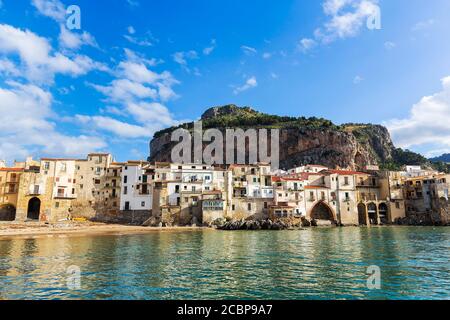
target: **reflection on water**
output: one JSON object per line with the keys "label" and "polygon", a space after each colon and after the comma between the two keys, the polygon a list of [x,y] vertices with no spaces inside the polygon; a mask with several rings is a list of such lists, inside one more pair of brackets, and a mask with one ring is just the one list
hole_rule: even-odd
{"label": "reflection on water", "polygon": [[[115,236],[55,237],[24,240],[0,240],[0,299],[236,299],[450,299],[450,228],[384,228],[346,228],[312,229],[297,231],[223,232],[210,230],[194,232],[165,232],[142,235]],[[382,290],[369,290],[366,285],[367,277],[366,270],[371,264],[381,267]],[[73,264],[81,268],[81,289],[71,291],[67,286],[67,268]]]}

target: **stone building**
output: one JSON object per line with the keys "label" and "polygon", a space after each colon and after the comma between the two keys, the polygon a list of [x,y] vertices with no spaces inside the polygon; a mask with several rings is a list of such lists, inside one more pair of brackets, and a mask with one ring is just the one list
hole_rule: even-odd
{"label": "stone building", "polygon": [[18,198],[20,178],[23,173],[24,168],[15,168],[1,167],[0,170],[0,221],[14,221],[16,218],[16,211]]}

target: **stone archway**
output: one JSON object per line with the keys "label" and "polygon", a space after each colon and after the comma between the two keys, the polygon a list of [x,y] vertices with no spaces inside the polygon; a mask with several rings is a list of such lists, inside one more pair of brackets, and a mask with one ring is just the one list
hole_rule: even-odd
{"label": "stone archway", "polygon": [[365,204],[363,203],[359,203],[357,207],[358,211],[358,221],[359,225],[367,225],[366,210],[367,209]]}
{"label": "stone archway", "polygon": [[16,217],[16,209],[13,205],[9,204],[4,205],[0,206],[0,221],[14,221]]}
{"label": "stone archway", "polygon": [[40,214],[41,201],[39,198],[35,197],[31,199],[30,199],[28,203],[27,218],[33,220],[39,220]]}
{"label": "stone archway", "polygon": [[387,224],[389,223],[388,212],[388,206],[384,203],[380,203],[378,207],[379,213],[380,222],[383,224]]}
{"label": "stone archway", "polygon": [[335,217],[333,211],[325,202],[321,201],[316,204],[311,210],[310,215],[311,219],[316,220],[322,220],[335,221]]}
{"label": "stone archway", "polygon": [[369,221],[371,225],[377,225],[378,223],[378,212],[376,204],[372,202],[367,205],[367,209],[368,213]]}

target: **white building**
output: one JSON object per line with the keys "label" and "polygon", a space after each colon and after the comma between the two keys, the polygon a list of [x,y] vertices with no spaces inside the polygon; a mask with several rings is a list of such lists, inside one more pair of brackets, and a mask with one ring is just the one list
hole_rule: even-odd
{"label": "white building", "polygon": [[122,182],[121,187],[120,210],[124,211],[147,210],[152,210],[152,184],[146,172],[150,168],[147,162],[129,161],[122,167],[121,178]]}

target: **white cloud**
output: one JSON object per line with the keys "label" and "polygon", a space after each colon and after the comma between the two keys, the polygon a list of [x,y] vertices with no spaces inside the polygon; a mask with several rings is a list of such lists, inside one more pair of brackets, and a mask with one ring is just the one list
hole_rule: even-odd
{"label": "white cloud", "polygon": [[135,32],[136,32],[134,27],[133,26],[129,26],[127,29],[128,33],[131,34],[135,34]]}
{"label": "white cloud", "polygon": [[213,39],[212,38],[210,46],[203,49],[203,54],[205,55],[209,55],[215,50],[216,46],[216,41],[217,40]]}
{"label": "white cloud", "polygon": [[148,47],[152,46],[159,41],[159,40],[154,37],[151,32],[147,32],[141,37],[136,36],[136,30],[133,26],[129,26],[127,29],[128,33],[123,36],[126,40],[133,44],[144,47]]}
{"label": "white cloud", "polygon": [[327,18],[327,20],[323,25],[315,30],[312,38],[303,38],[297,45],[297,49],[303,52],[306,52],[315,46],[320,43],[324,44],[328,44],[338,39],[343,39],[356,36],[367,23],[370,18],[380,15],[380,10],[378,4],[378,0],[325,0],[322,5],[323,11]]}
{"label": "white cloud", "polygon": [[76,119],[83,128],[93,128],[126,138],[151,137],[155,131],[177,123],[167,108],[159,101],[167,101],[177,97],[172,87],[179,83],[167,70],[160,73],[152,71],[149,67],[157,62],[147,59],[125,48],[126,59],[119,62],[113,74],[117,77],[106,86],[88,83],[92,87],[106,96],[106,100],[113,104],[101,110],[112,115],[126,118],[131,117],[135,123],[131,123],[105,116],[95,116],[77,115]]}
{"label": "white cloud", "polygon": [[81,46],[86,45],[94,47],[99,47],[94,37],[89,33],[85,31],[81,33],[77,33],[69,31],[64,25],[60,25],[60,33],[59,37],[60,45],[64,48],[71,49],[75,50],[80,48]]}
{"label": "white cloud", "polygon": [[394,42],[388,41],[384,43],[384,45],[385,49],[390,50],[395,48],[396,46],[396,44]]}
{"label": "white cloud", "polygon": [[45,83],[52,83],[55,73],[59,73],[72,76],[78,76],[83,75],[95,69],[105,71],[107,67],[94,61],[87,56],[79,55],[75,55],[71,58],[59,52],[55,52],[47,39],[43,38],[28,30],[23,30],[4,24],[0,24],[0,53],[7,55],[16,55],[20,56],[22,73],[27,80]]}
{"label": "white cloud", "polygon": [[402,119],[395,119],[385,122],[392,135],[394,142],[401,147],[408,148],[434,144],[439,149],[450,149],[450,76],[441,80],[442,84],[442,91],[436,93],[430,96],[425,96],[416,104],[412,107],[409,117]]}
{"label": "white cloud", "polygon": [[11,61],[7,59],[0,59],[0,74],[2,74],[6,76],[13,76],[15,77],[20,75],[20,72],[15,64]]}
{"label": "white cloud", "polygon": [[362,82],[364,79],[364,78],[358,75],[354,77],[353,82],[354,84],[358,84]]}
{"label": "white cloud", "polygon": [[192,50],[185,52],[176,52],[173,56],[174,61],[179,64],[183,66],[187,66],[188,62],[187,60],[189,60],[198,59],[198,55],[196,51]]}
{"label": "white cloud", "polygon": [[258,51],[255,48],[244,45],[243,46],[242,44],[241,49],[245,54],[250,56],[256,54],[257,54]]}
{"label": "white cloud", "polygon": [[135,99],[143,99],[147,98],[156,99],[157,97],[157,91],[142,84],[128,79],[115,79],[107,86],[98,85],[94,84],[90,84],[93,88],[107,96],[111,102],[120,103]]}
{"label": "white cloud", "polygon": [[25,85],[9,81],[7,87],[0,87],[0,112],[2,115],[2,120],[0,123],[0,158],[10,161],[16,158],[22,158],[32,150],[40,154],[72,156],[78,156],[105,147],[104,141],[98,137],[78,136],[70,136],[60,133],[56,129],[56,124],[50,120],[56,116],[51,107],[53,100],[52,94],[34,85]]}
{"label": "white cloud", "polygon": [[315,40],[308,38],[304,38],[300,40],[297,46],[297,49],[300,51],[305,52],[305,53],[311,49],[317,45],[315,44],[317,44]]}
{"label": "white cloud", "polygon": [[57,0],[32,0],[32,3],[38,11],[39,13],[52,19],[59,23],[60,27],[60,31],[59,40],[61,48],[73,50],[76,50],[85,45],[96,47],[99,47],[95,39],[91,34],[86,31],[79,32],[75,32],[71,31],[66,28],[65,23],[66,12],[65,5],[61,1]]}
{"label": "white cloud", "polygon": [[133,7],[136,7],[140,5],[140,3],[138,1],[134,0],[126,0],[129,5]]}
{"label": "white cloud", "polygon": [[263,59],[270,59],[272,57],[272,53],[268,52],[264,52],[262,56]]}
{"label": "white cloud", "polygon": [[155,102],[151,103],[143,102],[138,103],[130,103],[127,108],[131,115],[133,115],[136,120],[141,123],[159,123],[165,126],[172,126],[177,122],[172,119],[172,116],[167,108],[163,105]]}
{"label": "white cloud", "polygon": [[417,23],[412,27],[412,31],[421,31],[429,28],[433,26],[436,22],[434,19],[430,19],[422,21],[421,21]]}
{"label": "white cloud", "polygon": [[139,46],[148,47],[153,46],[153,44],[149,39],[145,38],[140,39],[142,38],[135,37],[128,35],[124,35],[124,38],[130,42],[131,43]]}
{"label": "white cloud", "polygon": [[41,14],[45,16],[49,17],[59,22],[63,22],[65,18],[66,12],[66,10],[63,4],[58,0],[32,0],[32,3]]}
{"label": "white cloud", "polygon": [[94,116],[76,115],[75,118],[79,123],[85,126],[109,132],[121,137],[128,138],[137,138],[142,137],[149,138],[154,134],[154,130],[141,126],[131,124],[114,119],[110,117],[98,116]]}
{"label": "white cloud", "polygon": [[377,14],[379,9],[376,0],[328,0],[323,5],[325,14],[327,14],[331,19],[325,24],[326,34],[323,39],[326,42],[332,41],[336,38],[346,38],[355,36],[360,30],[363,25],[365,26],[368,18]]}
{"label": "white cloud", "polygon": [[255,76],[252,76],[246,80],[245,84],[241,86],[234,89],[234,94],[236,94],[236,95],[242,92],[249,90],[249,89],[257,87],[258,84]]}

